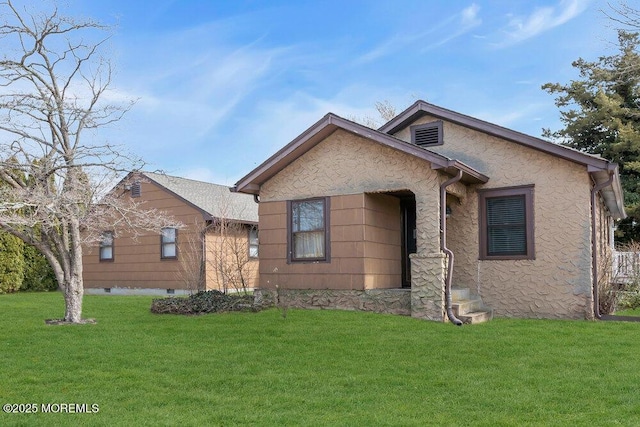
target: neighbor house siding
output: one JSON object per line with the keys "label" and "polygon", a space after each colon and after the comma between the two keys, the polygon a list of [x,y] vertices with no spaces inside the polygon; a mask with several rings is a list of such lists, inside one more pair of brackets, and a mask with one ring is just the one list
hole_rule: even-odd
{"label": "neighbor house siding", "polygon": [[[591,181],[585,167],[547,154],[464,127],[445,122],[443,131],[444,139],[443,145],[429,148],[434,151],[462,161],[491,178],[487,184],[470,189],[465,197],[452,204],[452,216],[447,220],[448,244],[455,254],[453,285],[457,287],[467,287],[479,293],[487,305],[493,308],[497,316],[560,318],[583,318],[590,315],[591,299],[590,198]],[[478,189],[511,187],[521,185],[534,185],[534,218],[535,260],[479,260]],[[394,136],[410,142],[409,127]],[[435,118],[424,117],[413,124],[429,122]]]}
{"label": "neighbor house siding", "polygon": [[248,226],[240,226],[232,224],[225,233],[215,230],[208,230],[206,234],[206,247],[204,263],[207,290],[241,290],[254,288],[258,281],[258,259],[249,258]]}
{"label": "neighbor house siding", "polygon": [[[141,198],[145,200],[144,209],[156,209],[168,212],[178,221],[186,225],[177,232],[178,254],[177,259],[161,259],[160,234],[147,233],[135,239],[128,235],[120,235],[114,238],[115,262],[99,262],[99,249],[97,244],[84,248],[83,262],[84,266],[83,277],[86,288],[131,288],[154,289],[188,289],[185,280],[185,271],[197,271],[198,267],[195,263],[199,255],[193,252],[201,249],[199,234],[196,230],[203,225],[202,213],[152,182],[141,181]],[[129,197],[129,193],[124,193],[123,197]]]}

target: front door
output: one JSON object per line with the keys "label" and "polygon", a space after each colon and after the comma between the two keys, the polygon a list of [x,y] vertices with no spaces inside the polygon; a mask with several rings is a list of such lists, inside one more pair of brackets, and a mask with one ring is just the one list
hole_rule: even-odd
{"label": "front door", "polygon": [[405,288],[411,288],[411,268],[409,254],[416,253],[417,249],[416,211],[416,205],[415,196],[402,198],[400,203],[402,226],[402,240],[401,244],[402,250],[402,286]]}

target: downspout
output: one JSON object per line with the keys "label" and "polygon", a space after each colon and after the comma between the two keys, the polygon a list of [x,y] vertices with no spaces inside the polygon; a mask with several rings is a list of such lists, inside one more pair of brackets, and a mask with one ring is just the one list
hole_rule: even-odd
{"label": "downspout", "polygon": [[598,279],[598,260],[597,253],[596,210],[596,198],[599,191],[608,186],[613,182],[614,176],[613,172],[609,172],[609,179],[605,182],[595,185],[591,190],[591,223],[592,257],[592,286],[593,300],[594,308],[593,306],[594,317],[599,320],[602,318],[599,308]]}
{"label": "downspout", "polygon": [[447,241],[446,240],[446,189],[448,186],[461,180],[463,174],[462,170],[458,170],[457,175],[441,184],[440,189],[440,250],[445,253],[447,257],[447,269],[445,279],[445,299],[447,316],[451,322],[458,326],[462,326],[463,322],[454,315],[452,307],[451,287],[454,259],[454,254],[446,245]]}

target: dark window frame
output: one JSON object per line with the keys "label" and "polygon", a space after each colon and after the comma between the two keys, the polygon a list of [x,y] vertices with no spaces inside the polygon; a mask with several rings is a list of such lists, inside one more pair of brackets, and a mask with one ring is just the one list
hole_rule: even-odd
{"label": "dark window frame", "polygon": [[[178,229],[174,227],[165,227],[161,229],[160,238],[160,256],[161,260],[174,260],[178,259]],[[165,242],[164,238],[165,238],[164,232],[162,232],[166,229],[174,229],[174,237],[173,241],[169,241]],[[172,243],[175,247],[175,255],[171,256],[165,256],[165,245],[171,245]]]}
{"label": "dark window frame", "polygon": [[[115,247],[114,243],[115,237],[113,231],[103,231],[101,237],[99,245],[99,262],[114,262],[115,258]],[[103,249],[109,247],[110,247],[111,251],[111,257],[107,258],[103,257]],[[109,235],[111,239],[111,245],[104,245],[104,239],[105,235]]]}
{"label": "dark window frame", "polygon": [[[257,225],[251,225],[248,229],[248,255],[249,259],[258,259],[259,257],[259,233]],[[255,231],[256,235],[256,243],[252,243],[252,235],[251,237],[253,231]],[[256,256],[252,255],[252,248],[256,248]]]}
{"label": "dark window frame", "polygon": [[[287,263],[329,263],[331,258],[330,249],[330,223],[329,219],[330,215],[330,197],[314,197],[316,198],[311,198],[287,201]],[[324,241],[324,256],[315,258],[301,257],[294,256],[294,234],[298,234],[293,232],[293,208],[295,203],[310,202],[312,201],[323,201],[323,207]]]}
{"label": "dark window frame", "polygon": [[[535,228],[534,205],[534,185],[526,185],[521,186],[479,190],[478,194],[479,216],[479,260],[535,260]],[[488,244],[487,202],[488,199],[516,197],[523,196],[525,204],[525,225],[526,253],[522,254],[490,254]]]}
{"label": "dark window frame", "polygon": [[[438,120],[430,122],[416,125],[410,126],[411,136],[411,142],[416,145],[423,147],[439,146],[444,144],[443,135],[443,121]],[[438,137],[437,142],[433,143],[424,144],[420,144],[416,143],[416,132],[425,129],[432,129],[436,128],[438,132]]]}

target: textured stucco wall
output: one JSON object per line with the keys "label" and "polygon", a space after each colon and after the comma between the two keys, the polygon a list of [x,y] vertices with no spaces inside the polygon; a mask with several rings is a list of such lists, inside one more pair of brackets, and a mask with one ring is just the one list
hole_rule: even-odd
{"label": "textured stucco wall", "polygon": [[[431,148],[432,150],[464,162],[490,177],[488,184],[470,189],[465,197],[451,204],[452,215],[448,220],[448,242],[456,257],[453,280],[454,287],[469,287],[477,292],[497,316],[553,318],[584,318],[590,316],[591,298],[590,199],[590,181],[585,167],[547,154],[459,126],[444,122],[444,145]],[[479,261],[478,200],[476,190],[480,188],[498,188],[534,184],[535,260],[505,260]],[[404,140],[411,140],[408,128],[394,135]],[[424,116],[414,124],[436,120]]]}

